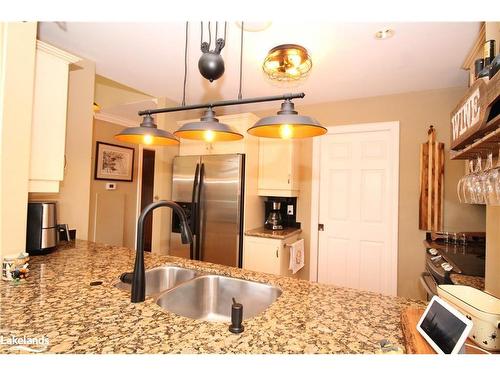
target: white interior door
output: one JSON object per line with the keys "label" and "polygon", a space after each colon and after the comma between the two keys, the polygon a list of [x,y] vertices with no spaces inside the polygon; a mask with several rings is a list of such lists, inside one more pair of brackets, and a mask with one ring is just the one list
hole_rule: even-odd
{"label": "white interior door", "polygon": [[399,145],[399,123],[385,123],[350,126],[331,127],[327,136],[321,137],[320,146],[319,222],[324,225],[324,231],[319,231],[318,282],[372,291],[392,295],[397,294],[397,232]]}

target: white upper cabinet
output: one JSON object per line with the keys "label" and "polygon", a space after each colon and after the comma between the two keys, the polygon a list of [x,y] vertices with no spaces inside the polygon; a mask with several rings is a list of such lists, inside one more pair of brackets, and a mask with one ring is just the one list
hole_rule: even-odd
{"label": "white upper cabinet", "polygon": [[31,152],[29,186],[29,192],[59,192],[59,183],[64,177],[66,123],[68,91],[69,65],[82,59],[77,57],[43,42],[37,41],[33,107],[31,141]]}
{"label": "white upper cabinet", "polygon": [[258,189],[258,194],[262,196],[271,196],[294,197],[299,196],[299,151],[300,143],[296,140],[291,140],[259,138],[259,166]]}

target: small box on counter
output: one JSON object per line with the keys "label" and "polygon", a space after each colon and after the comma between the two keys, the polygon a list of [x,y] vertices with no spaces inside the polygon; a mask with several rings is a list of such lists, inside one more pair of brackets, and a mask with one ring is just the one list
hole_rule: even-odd
{"label": "small box on counter", "polygon": [[23,252],[16,256],[4,257],[2,263],[2,280],[10,281],[12,280],[16,281],[24,279],[28,276],[29,270],[29,254]]}

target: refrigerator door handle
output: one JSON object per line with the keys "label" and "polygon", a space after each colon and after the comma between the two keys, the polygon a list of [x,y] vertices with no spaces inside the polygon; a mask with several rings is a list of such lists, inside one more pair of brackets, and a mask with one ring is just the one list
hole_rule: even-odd
{"label": "refrigerator door handle", "polygon": [[[197,235],[196,229],[197,207],[196,209],[197,203],[196,199],[197,195],[198,181],[200,169],[200,164],[197,162],[196,166],[194,178],[193,183],[191,204],[190,227],[193,233],[193,234]],[[195,259],[195,247],[194,249],[195,244],[191,242],[190,247],[190,259]]]}
{"label": "refrigerator door handle", "polygon": [[202,256],[201,251],[201,236],[202,238],[201,229],[201,223],[202,219],[201,214],[201,195],[203,186],[204,176],[204,163],[201,164],[199,171],[199,181],[198,183],[196,211],[195,215],[196,215],[196,237],[195,244],[196,242],[195,248],[196,250],[195,259],[200,261]]}

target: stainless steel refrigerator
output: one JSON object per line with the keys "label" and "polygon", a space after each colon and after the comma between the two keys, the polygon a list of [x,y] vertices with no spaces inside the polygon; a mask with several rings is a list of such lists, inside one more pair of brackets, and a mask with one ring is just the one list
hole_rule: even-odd
{"label": "stainless steel refrigerator", "polygon": [[243,227],[244,169],[245,157],[241,154],[223,155],[179,156],[173,159],[172,199],[181,205],[187,214],[194,237],[194,242],[190,245],[181,244],[179,225],[179,220],[175,214],[172,218],[172,230],[170,248],[171,255],[237,267],[242,267]]}

